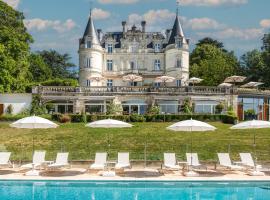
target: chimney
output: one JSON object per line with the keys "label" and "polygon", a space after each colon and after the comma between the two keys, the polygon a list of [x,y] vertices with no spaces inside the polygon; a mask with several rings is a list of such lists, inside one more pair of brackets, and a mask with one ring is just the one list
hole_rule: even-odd
{"label": "chimney", "polygon": [[102,31],[101,29],[97,29],[98,37],[99,41],[101,41],[101,37]]}
{"label": "chimney", "polygon": [[167,29],[166,32],[166,38],[169,40],[171,30],[169,29]]}
{"label": "chimney", "polygon": [[126,21],[122,21],[123,33],[127,32],[126,31],[126,23],[127,25]]}
{"label": "chimney", "polygon": [[142,28],[142,32],[145,32],[146,28],[146,21],[142,21],[141,24]]}

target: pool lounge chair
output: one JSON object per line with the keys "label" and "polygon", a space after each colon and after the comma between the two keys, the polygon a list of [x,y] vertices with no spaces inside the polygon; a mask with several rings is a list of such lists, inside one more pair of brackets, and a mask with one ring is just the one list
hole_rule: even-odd
{"label": "pool lounge chair", "polygon": [[170,170],[180,170],[180,167],[177,162],[175,153],[164,153],[164,164],[162,165],[162,169],[165,168],[163,169]]}
{"label": "pool lounge chair", "polygon": [[187,163],[188,167],[197,168],[203,168],[207,170],[207,166],[205,165],[203,165],[199,162],[198,155],[197,153],[186,153]]}
{"label": "pool lounge chair", "polygon": [[107,153],[96,153],[95,158],[95,162],[91,165],[90,166],[90,170],[104,170],[107,160]]}
{"label": "pool lounge chair", "polygon": [[131,168],[131,166],[129,158],[129,153],[118,153],[118,160],[115,166],[115,169],[119,170],[120,169]]}
{"label": "pool lounge chair", "polygon": [[12,165],[11,161],[10,163],[10,158],[11,152],[0,152],[0,165],[1,169],[3,167],[11,167]]}
{"label": "pool lounge chair", "polygon": [[21,166],[21,168],[32,169],[41,168],[42,164],[46,163],[45,159],[46,151],[35,151],[33,155],[33,159],[32,163],[26,164]]}
{"label": "pool lounge chair", "polygon": [[258,170],[262,170],[264,171],[268,169],[262,167],[262,165],[258,165],[257,162],[255,166],[255,163],[252,157],[251,153],[240,153],[241,162],[240,163],[245,166],[248,167]]}
{"label": "pool lounge chair", "polygon": [[52,164],[48,165],[48,169],[49,169],[61,168],[66,167],[71,165],[68,163],[68,157],[69,153],[57,153],[56,161]]}
{"label": "pool lounge chair", "polygon": [[220,166],[224,167],[231,170],[241,170],[245,169],[244,167],[234,164],[232,164],[232,162],[230,158],[229,153],[218,153],[218,157]]}

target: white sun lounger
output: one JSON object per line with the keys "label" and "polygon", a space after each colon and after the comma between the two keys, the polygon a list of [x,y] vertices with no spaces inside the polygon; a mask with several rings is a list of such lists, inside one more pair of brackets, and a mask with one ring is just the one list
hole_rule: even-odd
{"label": "white sun lounger", "polygon": [[60,168],[64,167],[69,166],[68,159],[68,157],[69,153],[57,153],[56,161],[52,164],[48,165],[49,170],[51,168]]}
{"label": "white sun lounger", "polygon": [[116,166],[115,164],[115,169],[121,169],[130,168],[131,166],[129,158],[129,153],[118,153],[118,160]]}
{"label": "white sun lounger", "polygon": [[240,153],[241,162],[240,163],[245,166],[253,168],[258,170],[262,170],[263,169],[262,165],[261,165],[256,164],[255,166],[255,163],[253,159],[251,154],[249,153]]}
{"label": "white sun lounger", "polygon": [[10,163],[10,158],[11,152],[0,152],[0,167],[12,166],[11,161]]}
{"label": "white sun lounger", "polygon": [[170,170],[179,170],[180,168],[180,167],[177,163],[176,157],[175,153],[164,153],[164,165],[163,165],[165,169]]}
{"label": "white sun lounger", "polygon": [[96,153],[95,157],[95,161],[91,166],[90,164],[90,169],[97,170],[103,170],[105,167],[107,160],[107,153]]}
{"label": "white sun lounger", "polygon": [[227,168],[231,170],[242,170],[245,168],[243,167],[238,165],[232,164],[229,154],[230,153],[218,153],[219,164],[222,166]]}
{"label": "white sun lounger", "polygon": [[199,162],[198,155],[197,153],[186,153],[187,163],[187,165],[192,167],[195,168],[205,168],[207,171],[207,166],[205,165],[203,165]]}
{"label": "white sun lounger", "polygon": [[27,168],[32,169],[32,168],[34,169],[40,167],[41,167],[42,164],[46,163],[45,159],[46,151],[35,151],[33,155],[33,159],[32,163],[26,164],[21,166],[21,168]]}

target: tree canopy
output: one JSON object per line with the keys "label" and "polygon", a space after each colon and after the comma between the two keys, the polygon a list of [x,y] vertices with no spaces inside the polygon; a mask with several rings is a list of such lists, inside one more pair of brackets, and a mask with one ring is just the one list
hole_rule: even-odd
{"label": "tree canopy", "polygon": [[28,58],[30,51],[30,45],[33,41],[32,37],[26,30],[24,26],[23,21],[24,17],[22,13],[15,10],[2,1],[0,1],[0,92],[13,92],[11,91],[19,92],[23,92],[28,81],[27,77],[29,64]]}
{"label": "tree canopy", "polygon": [[190,59],[190,71],[191,75],[205,80],[201,84],[208,86],[216,86],[223,82],[225,79],[227,77],[235,74],[239,66],[238,60],[237,59],[233,52],[229,52],[223,48],[223,44],[215,40],[207,38],[207,39],[200,40],[196,47],[191,54]]}

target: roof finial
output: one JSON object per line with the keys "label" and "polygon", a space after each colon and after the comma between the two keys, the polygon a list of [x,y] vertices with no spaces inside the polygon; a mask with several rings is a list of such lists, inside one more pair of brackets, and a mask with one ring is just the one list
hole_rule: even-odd
{"label": "roof finial", "polygon": [[90,17],[92,17],[92,13],[93,1],[91,0],[89,1],[90,7]]}
{"label": "roof finial", "polygon": [[177,6],[176,12],[176,16],[179,16],[179,10],[180,4],[180,0],[176,0],[176,5],[177,3],[176,7]]}

